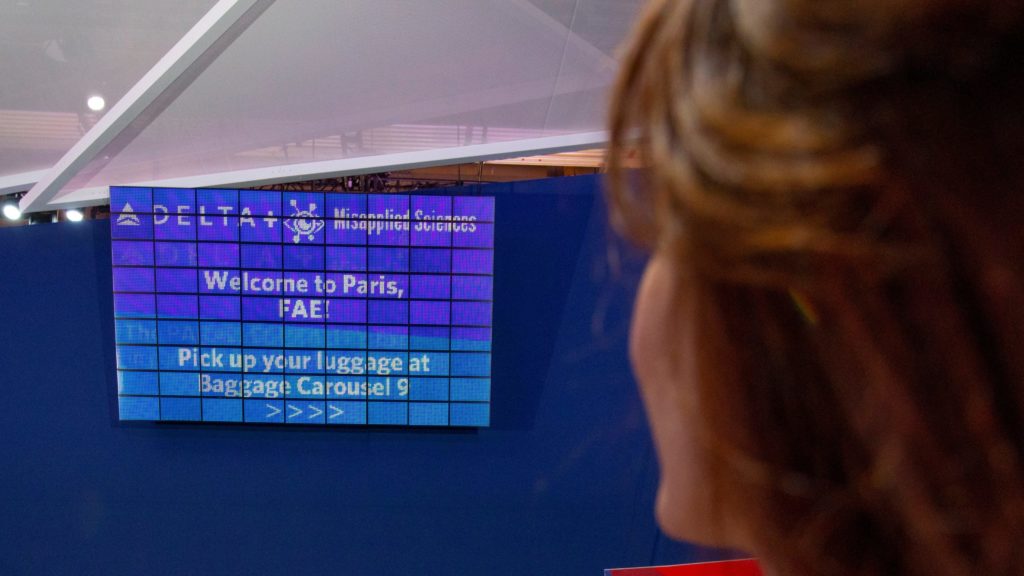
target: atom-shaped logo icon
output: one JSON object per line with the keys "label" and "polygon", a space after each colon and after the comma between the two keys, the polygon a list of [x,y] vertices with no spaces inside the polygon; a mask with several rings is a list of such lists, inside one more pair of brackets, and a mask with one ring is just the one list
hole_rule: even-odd
{"label": "atom-shaped logo icon", "polygon": [[314,241],[314,235],[322,230],[325,225],[323,221],[316,218],[316,203],[310,203],[308,210],[299,210],[297,200],[292,199],[290,203],[294,212],[284,223],[285,227],[293,233],[293,242],[298,244],[303,236],[307,237],[309,241]]}

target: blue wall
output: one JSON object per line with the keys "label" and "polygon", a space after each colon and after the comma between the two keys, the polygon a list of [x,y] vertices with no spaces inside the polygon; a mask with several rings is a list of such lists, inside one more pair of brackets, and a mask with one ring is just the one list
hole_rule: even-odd
{"label": "blue wall", "polygon": [[[0,398],[0,574],[103,574],[598,575],[603,568],[708,558],[689,547],[667,543],[656,531],[651,513],[657,470],[625,354],[628,316],[640,259],[610,240],[596,177],[581,177],[489,186],[497,198],[492,428],[477,431],[121,423],[117,419],[113,342],[109,225],[107,221],[0,229]],[[609,272],[609,249],[625,259],[621,273]]]}

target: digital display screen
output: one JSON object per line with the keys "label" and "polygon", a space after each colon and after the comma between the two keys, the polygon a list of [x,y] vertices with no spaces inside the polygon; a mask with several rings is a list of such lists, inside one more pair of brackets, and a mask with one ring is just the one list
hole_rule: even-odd
{"label": "digital display screen", "polygon": [[491,335],[495,206],[493,197],[416,194],[368,194],[243,190],[113,187],[111,193],[112,258],[119,411],[121,420],[232,422],[322,425],[385,425],[486,427],[490,421]]}

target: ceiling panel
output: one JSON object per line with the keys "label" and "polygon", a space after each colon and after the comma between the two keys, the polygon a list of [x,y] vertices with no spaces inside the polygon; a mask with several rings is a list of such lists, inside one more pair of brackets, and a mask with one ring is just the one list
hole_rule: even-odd
{"label": "ceiling panel", "polygon": [[[428,3],[405,0],[278,0],[155,118],[145,118],[110,145],[113,152],[100,157],[65,189],[65,193],[117,183],[152,181],[310,162],[318,162],[536,138],[598,130],[603,127],[605,93],[614,73],[615,59],[572,31],[577,27],[594,37],[596,20],[600,34],[614,30],[616,37],[603,43],[618,44],[632,17],[621,6],[634,12],[640,1],[575,1],[566,27],[564,4],[546,7],[522,0],[437,0]],[[609,26],[602,15],[613,5],[622,17],[617,27]]]}
{"label": "ceiling panel", "polygon": [[109,106],[119,98],[214,5],[215,0],[74,0],[9,0],[0,3],[0,77],[5,78],[0,94],[0,177],[49,168],[97,121],[99,114],[88,109],[85,102],[90,95],[102,95]]}
{"label": "ceiling panel", "polygon": [[[302,175],[307,164],[321,176],[337,163],[353,161],[365,171],[399,156],[404,164],[421,151],[438,163],[448,157],[466,161],[465,149],[518,156],[535,149],[568,149],[559,139],[591,147],[599,142],[606,115],[606,95],[616,69],[615,53],[643,0],[275,0],[183,82],[174,83],[151,108],[117,128],[116,136],[90,162],[71,163],[74,177],[60,188],[51,204],[66,204],[110,185],[172,181],[205,175],[212,186],[223,176],[284,168],[289,175]],[[16,50],[0,55],[0,70],[15,73],[20,90],[0,95],[0,176],[52,167],[77,142],[100,118],[83,105],[88,94],[102,93],[111,103],[126,92],[214,5],[214,0],[152,1],[86,0],[79,2],[20,0],[0,6],[0,35]],[[26,71],[11,63],[17,58],[32,62]]]}

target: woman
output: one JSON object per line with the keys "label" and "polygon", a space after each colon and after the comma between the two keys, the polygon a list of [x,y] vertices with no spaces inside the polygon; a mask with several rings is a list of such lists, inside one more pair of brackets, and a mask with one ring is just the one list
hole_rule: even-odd
{"label": "woman", "polygon": [[[767,573],[783,575],[1024,575],[1024,92],[1024,1],[968,0],[656,0],[648,7],[633,36],[614,95],[610,163],[616,224],[654,251],[637,300],[631,349],[662,467],[657,512],[662,527],[673,537],[741,549],[759,557]],[[634,164],[647,168],[639,175],[623,173]]]}

